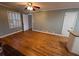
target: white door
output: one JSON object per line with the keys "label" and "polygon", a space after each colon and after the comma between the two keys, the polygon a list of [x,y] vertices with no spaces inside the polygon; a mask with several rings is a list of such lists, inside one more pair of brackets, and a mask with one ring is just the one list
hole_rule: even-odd
{"label": "white door", "polygon": [[28,15],[24,14],[23,15],[23,27],[24,31],[28,30],[29,28],[28,19]]}
{"label": "white door", "polygon": [[75,25],[78,12],[66,12],[64,17],[64,21],[63,25],[62,34],[63,35],[68,37],[69,35],[69,34],[68,30],[72,30],[73,32],[74,28]]}

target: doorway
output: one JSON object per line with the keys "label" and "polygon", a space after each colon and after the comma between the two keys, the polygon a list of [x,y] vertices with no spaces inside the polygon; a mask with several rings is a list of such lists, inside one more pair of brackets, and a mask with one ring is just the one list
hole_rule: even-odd
{"label": "doorway", "polygon": [[28,15],[27,14],[23,14],[23,31],[25,31],[29,29],[28,17]]}

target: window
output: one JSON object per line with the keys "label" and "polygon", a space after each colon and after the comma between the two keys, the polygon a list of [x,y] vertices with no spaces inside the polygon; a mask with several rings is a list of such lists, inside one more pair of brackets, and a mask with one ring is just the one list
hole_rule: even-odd
{"label": "window", "polygon": [[14,28],[21,27],[21,18],[20,13],[16,12],[8,11],[8,16],[9,28]]}

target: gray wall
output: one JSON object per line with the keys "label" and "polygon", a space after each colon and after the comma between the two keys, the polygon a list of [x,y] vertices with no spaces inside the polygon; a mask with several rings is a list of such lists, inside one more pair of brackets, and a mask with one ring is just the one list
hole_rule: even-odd
{"label": "gray wall", "polygon": [[[32,25],[33,28],[31,29],[41,31],[54,33],[61,34],[62,29],[63,25],[64,17],[65,12],[73,12],[78,11],[79,13],[79,8],[75,8],[77,9],[65,9],[61,10],[49,11],[43,11],[35,13],[33,13],[33,18],[32,16],[33,20],[33,27]],[[79,32],[79,14],[78,14],[75,27],[74,30],[74,31]]]}
{"label": "gray wall", "polygon": [[[29,20],[29,25],[30,29],[32,26],[34,30],[38,30],[41,31],[54,33],[61,34],[63,23],[64,19],[64,15],[65,11],[66,11],[68,10],[60,10],[56,11],[47,11],[43,12],[45,11],[41,12],[33,13],[33,17],[33,19],[32,18],[31,20],[32,16],[30,15],[28,16]],[[7,11],[10,9],[5,8],[0,6],[0,36],[14,32],[15,32],[22,29],[22,27],[11,29],[9,29],[8,19],[7,15]],[[78,16],[77,21],[75,27],[75,31],[79,32],[79,18]],[[67,11],[72,11],[72,10],[75,11],[79,11],[79,9],[73,9],[75,10],[72,9],[70,10]],[[33,20],[33,27],[32,25],[32,21]],[[13,11],[13,10],[12,9],[12,11]]]}
{"label": "gray wall", "polygon": [[[22,29],[22,27],[11,29],[9,27],[8,19],[7,12],[9,9],[2,7],[0,7],[0,36],[5,35],[10,33],[15,32]],[[12,9],[12,11],[13,11],[13,10]]]}
{"label": "gray wall", "polygon": [[33,28],[32,27],[32,15],[28,15],[28,17],[29,29]]}
{"label": "gray wall", "polygon": [[37,30],[41,31],[54,33],[61,34],[62,29],[63,25],[64,17],[64,11],[59,11],[61,10],[57,11],[45,11],[34,13],[33,14],[33,28],[31,29],[36,30]]}
{"label": "gray wall", "polygon": [[79,12],[78,14],[75,27],[74,30],[75,32],[79,32]]}

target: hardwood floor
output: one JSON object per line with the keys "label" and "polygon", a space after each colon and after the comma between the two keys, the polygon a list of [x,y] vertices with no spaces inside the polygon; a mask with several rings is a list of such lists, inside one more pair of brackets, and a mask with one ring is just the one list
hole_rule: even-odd
{"label": "hardwood floor", "polygon": [[21,32],[7,37],[3,38],[5,42],[5,44],[9,44],[8,45],[14,48],[23,54],[27,56],[71,56],[76,55],[71,53],[67,50],[66,46],[67,40],[68,38],[58,36],[46,34],[38,32],[34,32],[34,31],[29,30],[25,32]]}

